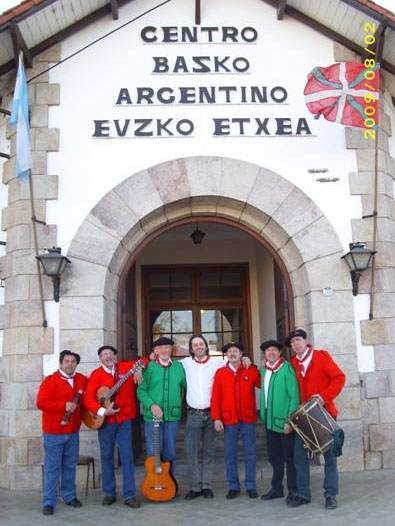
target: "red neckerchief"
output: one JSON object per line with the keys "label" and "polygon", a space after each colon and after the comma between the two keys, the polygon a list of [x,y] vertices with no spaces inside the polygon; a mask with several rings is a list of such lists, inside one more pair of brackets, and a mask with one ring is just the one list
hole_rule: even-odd
{"label": "red neckerchief", "polygon": [[297,356],[298,373],[303,377],[303,372],[306,373],[302,364],[310,357],[313,351],[313,350],[312,346],[308,346],[308,351],[305,355],[303,359],[300,360]]}
{"label": "red neckerchief", "polygon": [[229,370],[232,374],[236,375],[243,369],[243,365],[241,362],[237,370],[235,372],[233,365],[232,368],[230,362],[227,362],[226,366],[227,366]]}
{"label": "red neckerchief", "polygon": [[270,371],[273,373],[275,373],[281,366],[284,362],[285,361],[284,358],[281,357],[277,362],[274,367],[271,367],[267,362],[265,365],[266,370]]}
{"label": "red neckerchief", "polygon": [[166,364],[161,363],[159,356],[157,356],[156,359],[155,359],[158,364],[163,368],[168,368],[172,365],[172,361],[171,360]]}
{"label": "red neckerchief", "polygon": [[207,363],[210,358],[210,355],[206,355],[206,357],[202,360],[197,360],[194,356],[193,359],[194,361],[199,364],[203,364]]}

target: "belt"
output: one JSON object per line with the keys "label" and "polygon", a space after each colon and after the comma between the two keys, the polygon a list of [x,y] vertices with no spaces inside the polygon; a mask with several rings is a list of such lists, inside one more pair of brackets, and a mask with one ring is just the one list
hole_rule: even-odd
{"label": "belt", "polygon": [[188,412],[193,413],[203,413],[205,414],[210,412],[210,407],[202,409],[198,409],[188,406],[187,409]]}

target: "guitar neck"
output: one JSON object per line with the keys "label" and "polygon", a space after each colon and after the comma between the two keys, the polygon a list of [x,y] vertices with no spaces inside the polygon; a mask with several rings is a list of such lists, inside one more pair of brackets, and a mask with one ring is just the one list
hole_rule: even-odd
{"label": "guitar neck", "polygon": [[154,448],[155,468],[157,473],[160,469],[161,464],[160,455],[160,421],[155,419],[154,424]]}
{"label": "guitar neck", "polygon": [[123,384],[125,382],[137,371],[142,369],[141,368],[144,366],[144,362],[141,360],[139,360],[123,377],[119,379],[116,383],[109,391],[107,395],[107,399],[110,399],[119,389]]}

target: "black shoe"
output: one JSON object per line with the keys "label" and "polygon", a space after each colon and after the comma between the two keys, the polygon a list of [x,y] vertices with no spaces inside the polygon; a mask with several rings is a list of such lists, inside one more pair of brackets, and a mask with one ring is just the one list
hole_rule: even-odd
{"label": "black shoe", "polygon": [[127,506],[133,508],[140,508],[140,503],[135,497],[131,497],[131,498],[125,500],[124,503]]}
{"label": "black shoe", "polygon": [[105,506],[109,506],[116,502],[116,497],[114,496],[105,496],[102,501],[102,505]]}
{"label": "black shoe", "polygon": [[284,497],[284,493],[282,492],[278,492],[271,489],[270,491],[260,497],[263,500],[271,500]]}
{"label": "black shoe", "polygon": [[328,509],[336,509],[337,507],[337,502],[335,497],[329,496],[325,498],[325,508]]}
{"label": "black shoe", "polygon": [[239,496],[240,492],[239,490],[229,490],[226,496],[226,499],[234,499]]}
{"label": "black shoe", "polygon": [[295,496],[296,495],[292,493],[288,493],[287,497],[286,498],[286,503],[289,507],[290,506],[292,501],[294,500]]}
{"label": "black shoe", "polygon": [[74,508],[77,508],[82,507],[82,503],[76,498],[75,498],[65,504]]}
{"label": "black shoe", "polygon": [[310,503],[310,499],[307,499],[303,497],[299,496],[294,496],[296,497],[293,497],[289,504],[290,507],[298,507],[301,505],[308,504]]}
{"label": "black shoe", "polygon": [[44,506],[42,511],[44,516],[45,515],[47,516],[49,515],[53,515],[54,513],[54,507],[49,505],[45,506]]}
{"label": "black shoe", "polygon": [[251,500],[252,499],[258,498],[258,494],[256,490],[257,489],[250,489],[248,490],[247,491],[248,496]]}
{"label": "black shoe", "polygon": [[204,498],[208,498],[210,499],[214,498],[214,495],[213,491],[209,488],[204,488],[201,492]]}
{"label": "black shoe", "polygon": [[186,494],[185,499],[186,500],[193,500],[202,495],[202,493],[201,491],[197,491],[191,490]]}

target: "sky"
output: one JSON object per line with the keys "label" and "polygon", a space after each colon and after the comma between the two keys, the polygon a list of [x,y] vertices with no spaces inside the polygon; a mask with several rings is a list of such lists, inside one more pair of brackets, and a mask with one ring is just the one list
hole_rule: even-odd
{"label": "sky", "polygon": [[[0,14],[12,7],[21,3],[21,0],[0,0]],[[382,6],[392,11],[393,12],[395,12],[395,0],[373,0],[377,4]]]}

